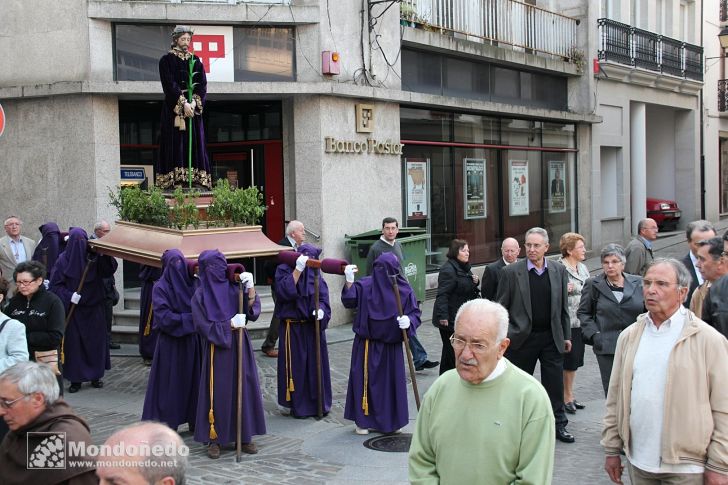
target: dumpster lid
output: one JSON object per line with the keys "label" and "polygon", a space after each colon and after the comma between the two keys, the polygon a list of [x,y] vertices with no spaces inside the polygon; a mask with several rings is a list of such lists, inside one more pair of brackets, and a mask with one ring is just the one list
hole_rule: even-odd
{"label": "dumpster lid", "polygon": [[[345,238],[348,240],[375,240],[379,239],[382,234],[381,229],[376,229],[358,234],[352,235],[345,234]],[[425,228],[413,227],[400,227],[398,237],[399,238],[415,235],[423,234],[427,231]]]}

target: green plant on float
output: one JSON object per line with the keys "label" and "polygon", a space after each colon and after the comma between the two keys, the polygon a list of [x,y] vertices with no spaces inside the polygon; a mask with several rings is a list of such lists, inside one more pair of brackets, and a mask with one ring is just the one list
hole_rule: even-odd
{"label": "green plant on float", "polygon": [[128,187],[117,187],[114,189],[109,188],[110,205],[116,208],[118,216],[120,220],[150,225],[167,227],[169,224],[169,208],[161,188],[153,187],[151,189],[143,190],[137,185]]}
{"label": "green plant on float", "polygon": [[263,195],[256,186],[243,189],[236,189],[231,187],[227,179],[219,179],[213,189],[213,199],[207,210],[208,220],[208,225],[214,225],[226,227],[233,225],[256,225],[262,217],[266,208],[263,202]]}
{"label": "green plant on float", "polygon": [[181,187],[177,187],[172,195],[175,201],[175,205],[169,209],[169,219],[172,226],[180,230],[185,229],[192,225],[196,230],[199,226],[199,210],[196,202],[200,195],[199,190],[185,190]]}

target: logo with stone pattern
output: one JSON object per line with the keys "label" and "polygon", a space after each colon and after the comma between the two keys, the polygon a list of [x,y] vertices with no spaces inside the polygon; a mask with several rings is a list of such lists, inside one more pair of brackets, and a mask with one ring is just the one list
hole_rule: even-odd
{"label": "logo with stone pattern", "polygon": [[[28,432],[26,437],[27,461],[27,469],[66,469],[66,432]],[[34,448],[30,448],[34,443]]]}

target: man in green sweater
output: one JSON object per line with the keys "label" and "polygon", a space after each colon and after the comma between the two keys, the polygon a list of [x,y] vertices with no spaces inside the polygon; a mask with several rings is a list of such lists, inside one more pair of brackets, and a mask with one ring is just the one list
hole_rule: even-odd
{"label": "man in green sweater", "polygon": [[508,313],[501,305],[484,299],[466,302],[456,314],[454,334],[451,339],[456,359],[456,368],[441,375],[427,392],[418,416],[409,454],[409,479],[412,484],[451,484],[474,483],[511,484],[551,484],[554,459],[554,419],[548,395],[538,381],[502,357],[510,342],[507,337]]}

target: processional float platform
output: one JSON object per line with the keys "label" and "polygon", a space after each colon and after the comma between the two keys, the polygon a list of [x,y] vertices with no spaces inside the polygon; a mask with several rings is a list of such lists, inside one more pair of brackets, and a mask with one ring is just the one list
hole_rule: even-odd
{"label": "processional float platform", "polygon": [[115,257],[125,260],[156,267],[161,267],[161,256],[167,249],[178,248],[187,259],[198,259],[200,252],[211,249],[217,249],[228,259],[246,258],[277,255],[280,251],[289,251],[293,248],[278,245],[266,237],[262,231],[262,226],[242,226],[181,230],[121,221],[117,221],[111,232],[99,239],[89,240],[88,244],[98,253]]}

